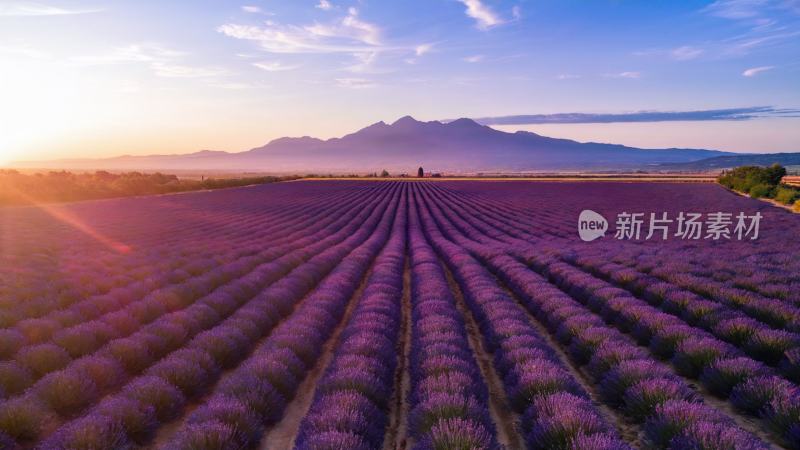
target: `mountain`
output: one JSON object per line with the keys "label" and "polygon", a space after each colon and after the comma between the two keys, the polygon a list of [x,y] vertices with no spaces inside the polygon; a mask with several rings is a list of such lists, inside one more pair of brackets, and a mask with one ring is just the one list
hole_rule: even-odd
{"label": "mountain", "polygon": [[715,171],[748,165],[763,166],[768,166],[776,163],[785,166],[800,166],[800,153],[774,153],[772,154],[730,155],[714,157],[691,162],[663,164],[659,167],[665,170],[694,172],[703,171]]}
{"label": "mountain", "polygon": [[75,169],[146,170],[215,170],[312,173],[345,173],[387,170],[394,172],[411,172],[421,165],[428,171],[477,172],[580,170],[614,170],[653,167],[660,164],[693,162],[701,159],[734,154],[716,151],[697,149],[641,149],[614,144],[580,143],[572,140],[551,138],[524,131],[510,133],[496,130],[466,118],[444,123],[436,121],[422,122],[406,116],[390,124],[379,122],[346,136],[324,140],[308,137],[276,139],[261,147],[238,153],[205,150],[200,152],[183,155],[125,156],[98,160],[78,159],[45,162],[16,162],[15,167],[39,167]]}

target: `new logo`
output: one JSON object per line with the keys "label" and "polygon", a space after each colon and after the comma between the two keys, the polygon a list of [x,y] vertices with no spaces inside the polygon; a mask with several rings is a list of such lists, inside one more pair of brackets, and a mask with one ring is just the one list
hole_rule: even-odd
{"label": "new logo", "polygon": [[604,236],[606,231],[608,230],[608,222],[603,216],[598,213],[591,210],[583,210],[580,214],[578,222],[578,232],[581,239],[586,242],[589,242]]}

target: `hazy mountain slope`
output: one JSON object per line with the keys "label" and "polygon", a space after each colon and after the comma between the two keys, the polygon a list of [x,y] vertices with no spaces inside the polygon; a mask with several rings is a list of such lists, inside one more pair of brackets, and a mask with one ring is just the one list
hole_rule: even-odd
{"label": "hazy mountain slope", "polygon": [[659,167],[668,170],[693,171],[701,171],[718,170],[747,165],[769,166],[776,163],[785,166],[800,166],[800,153],[776,153],[772,154],[730,155],[714,157],[691,162],[664,164]]}
{"label": "hazy mountain slope", "polygon": [[731,154],[723,152],[697,149],[669,149],[647,150],[612,144],[584,143],[563,139],[550,138],[527,132],[505,133],[467,119],[460,119],[449,123],[417,121],[410,117],[405,117],[391,124],[380,122],[343,137],[324,140],[309,137],[276,139],[264,146],[240,153],[204,151],[186,155],[127,156],[98,160],[67,160],[44,163],[18,163],[26,167],[89,168],[167,170],[237,170],[260,171],[332,172],[378,171],[384,170],[410,172],[420,165],[431,171],[513,171],[538,170],[584,170],[640,168],[667,163],[682,163]]}

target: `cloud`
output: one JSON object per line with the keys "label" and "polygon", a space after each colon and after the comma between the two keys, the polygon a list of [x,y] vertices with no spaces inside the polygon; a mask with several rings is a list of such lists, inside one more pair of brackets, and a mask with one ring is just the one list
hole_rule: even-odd
{"label": "cloud", "polygon": [[360,78],[339,78],[335,80],[338,86],[340,87],[352,89],[361,89],[375,87],[376,85],[374,82],[368,79]]}
{"label": "cloud", "polygon": [[173,50],[154,43],[139,43],[116,48],[107,54],[77,57],[71,60],[77,64],[94,65],[144,62],[146,63],[155,62],[163,62],[172,61],[185,55],[185,53]]}
{"label": "cloud", "polygon": [[346,67],[346,70],[356,73],[365,73],[374,72],[373,67],[376,60],[377,62],[378,52],[361,52],[352,54],[355,60],[355,64]]}
{"label": "cloud", "polygon": [[229,23],[218,27],[217,31],[227,36],[238,39],[256,41],[263,50],[273,53],[334,53],[341,52],[350,53],[381,50],[383,46],[381,37],[382,31],[378,26],[361,19],[357,8],[349,8],[347,15],[329,23],[316,23],[304,26],[278,24],[271,22],[267,22],[265,27]]}
{"label": "cloud", "polygon": [[695,47],[689,46],[682,46],[672,50],[670,53],[671,58],[675,60],[682,61],[691,60],[696,58],[703,54],[704,50]]}
{"label": "cloud", "polygon": [[227,70],[220,68],[190,66],[179,62],[187,53],[170,49],[154,43],[140,43],[116,48],[107,54],[77,57],[70,59],[72,63],[89,66],[98,65],[121,64],[146,64],[156,76],[172,78],[207,78],[216,77],[228,74]]}
{"label": "cloud", "polygon": [[514,125],[537,124],[570,124],[593,123],[634,123],[680,121],[707,121],[746,120],[775,117],[793,117],[800,113],[800,109],[780,109],[772,107],[746,107],[726,109],[685,111],[643,111],[628,113],[611,113],[607,114],[583,113],[564,113],[508,116],[477,118],[476,121],[485,125]]}
{"label": "cloud", "polygon": [[9,45],[3,44],[5,45],[0,45],[0,54],[3,54],[15,56],[19,56],[36,59],[45,59],[50,58],[50,54],[47,53],[29,46],[27,44]]}
{"label": "cloud", "polygon": [[433,48],[433,44],[422,44],[420,45],[419,45],[415,48],[415,52],[416,56],[421,56],[430,52]]}
{"label": "cloud", "polygon": [[225,69],[217,68],[212,68],[196,67],[170,63],[156,62],[151,65],[155,75],[162,77],[173,78],[204,78],[217,77],[228,73]]}
{"label": "cloud", "polygon": [[277,72],[295,70],[300,66],[292,65],[285,65],[279,61],[263,61],[253,63],[253,66],[268,72]]}
{"label": "cloud", "polygon": [[641,72],[635,71],[626,71],[622,72],[603,75],[608,78],[632,79],[638,79],[642,76]]}
{"label": "cloud", "polygon": [[470,63],[477,63],[483,61],[484,57],[483,55],[472,55],[474,56],[470,56],[463,58],[464,61]]}
{"label": "cloud", "polygon": [[720,42],[723,54],[736,55],[745,55],[759,48],[782,43],[793,39],[800,35],[796,18],[800,13],[800,1],[796,0],[717,0],[700,11],[718,18],[736,21],[739,25],[749,27],[748,31]]}
{"label": "cloud", "polygon": [[101,9],[66,9],[34,2],[5,0],[0,5],[0,16],[49,16],[72,15],[94,13],[104,11]]}
{"label": "cloud", "polygon": [[561,74],[556,77],[559,80],[565,80],[578,79],[582,77],[580,75],[570,74]]}
{"label": "cloud", "polygon": [[246,5],[241,7],[242,10],[249,13],[261,13],[262,11],[261,7],[249,5]]}
{"label": "cloud", "polygon": [[317,8],[324,10],[330,10],[334,7],[333,6],[328,0],[320,0],[316,7]]}
{"label": "cloud", "polygon": [[466,15],[476,20],[478,29],[485,30],[503,23],[505,22],[489,7],[483,4],[481,0],[458,0],[466,6]]}
{"label": "cloud", "polygon": [[745,77],[753,77],[763,72],[769,71],[770,70],[774,68],[774,66],[762,66],[760,67],[756,67],[745,70],[742,74]]}
{"label": "cloud", "polygon": [[702,11],[714,16],[729,19],[746,19],[755,17],[761,14],[762,10],[769,5],[770,0],[718,0],[705,7]]}

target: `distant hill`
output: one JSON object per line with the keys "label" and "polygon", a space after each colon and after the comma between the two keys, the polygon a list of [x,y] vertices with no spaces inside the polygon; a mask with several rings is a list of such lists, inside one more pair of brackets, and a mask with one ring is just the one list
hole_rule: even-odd
{"label": "distant hill", "polygon": [[776,163],[785,166],[800,166],[800,153],[775,153],[771,154],[726,155],[694,161],[681,163],[670,163],[659,166],[659,169],[668,170],[693,172],[704,171],[713,171],[749,165],[754,166],[768,166]]}
{"label": "distant hill", "polygon": [[734,154],[702,149],[642,149],[613,144],[581,143],[572,140],[551,138],[524,131],[510,133],[497,130],[468,119],[461,119],[446,123],[436,121],[422,122],[406,116],[391,124],[379,122],[344,137],[322,140],[310,137],[276,139],[265,145],[245,152],[235,153],[208,150],[185,155],[124,156],[105,159],[79,159],[43,162],[17,162],[16,167],[39,167],[73,169],[150,170],[238,170],[272,172],[325,173],[340,173],[388,170],[394,172],[409,172],[421,165],[429,171],[465,172],[488,171],[610,170],[646,168],[668,163],[683,163]]}

